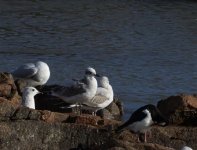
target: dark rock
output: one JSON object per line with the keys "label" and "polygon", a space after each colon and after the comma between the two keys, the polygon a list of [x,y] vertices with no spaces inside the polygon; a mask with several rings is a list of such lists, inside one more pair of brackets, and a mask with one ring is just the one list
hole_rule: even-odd
{"label": "dark rock", "polygon": [[17,88],[17,90],[20,96],[22,96],[22,92],[24,88],[28,86],[28,83],[24,80],[16,79],[15,82],[15,84]]}
{"label": "dark rock", "polygon": [[176,96],[171,96],[164,100],[159,101],[157,105],[160,110],[169,120],[171,124],[175,124],[180,125],[180,124],[189,125],[197,125],[197,97],[190,95],[178,95]]}
{"label": "dark rock", "polygon": [[29,108],[25,107],[20,107],[20,108],[15,111],[15,112],[11,117],[12,120],[19,120],[24,119],[28,119],[29,115],[31,110]]}
{"label": "dark rock", "polygon": [[119,107],[115,104],[117,103],[112,102],[106,109],[113,115],[113,117],[117,119],[118,120],[120,120],[121,115]]}
{"label": "dark rock", "polygon": [[6,120],[10,119],[11,115],[12,117],[13,115],[14,114],[16,109],[17,109],[17,106],[13,105],[11,102],[6,99],[0,98],[0,120]]}
{"label": "dark rock", "polygon": [[7,122],[0,122],[0,127],[5,131],[1,131],[0,140],[0,148],[3,149],[59,149],[69,149],[76,148],[81,144],[86,149],[90,149],[95,148],[101,145],[102,145],[103,141],[108,141],[109,133],[105,132],[100,133],[99,130],[90,126],[79,125],[75,124],[61,124],[59,123],[51,124],[43,122],[33,121],[32,120],[26,121],[22,120],[20,121],[16,121],[11,123]]}
{"label": "dark rock", "polygon": [[[91,150],[95,149],[112,150],[166,150],[179,149],[186,144],[194,149],[197,149],[196,137],[197,127],[173,126],[161,127],[155,126],[151,128],[151,133],[148,139],[148,143],[140,143],[136,142],[138,137],[137,134],[133,134],[128,129],[120,133],[114,133],[114,129],[122,123],[112,119],[106,119],[106,113],[103,118],[86,114],[80,115],[72,113],[67,113],[53,112],[46,110],[35,110],[20,106],[21,102],[21,97],[19,96],[11,75],[6,73],[0,73],[0,145],[0,149],[41,149],[45,150],[52,149],[62,149]],[[173,123],[181,124],[196,125],[197,97],[189,95],[178,95],[159,102],[158,107],[171,121]],[[38,102],[37,108],[49,108],[49,104],[52,109],[59,112],[58,107],[54,107],[58,103],[63,101],[59,101],[54,97],[48,97],[45,95],[39,95],[36,99]],[[113,116],[120,116],[122,104],[115,100],[105,111]],[[49,103],[47,107],[43,106]]]}
{"label": "dark rock", "polygon": [[0,98],[3,98],[8,100],[15,104],[20,105],[21,103],[21,98],[18,94],[17,89],[14,83],[14,81],[12,75],[8,73],[0,73]]}
{"label": "dark rock", "polygon": [[109,150],[127,150],[125,148],[119,147],[113,147],[111,148],[107,149]]}
{"label": "dark rock", "polygon": [[113,115],[109,112],[110,111],[106,109],[102,109],[98,111],[97,114],[99,116],[100,116],[105,119],[115,119]]}
{"label": "dark rock", "polygon": [[41,116],[41,112],[37,111],[38,110],[31,109],[28,115],[28,119],[31,120],[40,120]]}
{"label": "dark rock", "polygon": [[136,143],[138,137],[137,134],[132,134],[129,130],[125,130],[119,134],[112,132],[121,122],[109,119],[104,119],[98,116],[86,115],[79,115],[67,113],[63,113],[53,112],[45,110],[35,110],[24,107],[17,107],[8,100],[4,99],[5,100],[1,100],[0,107],[0,117],[5,119],[0,119],[0,149],[13,149],[13,144],[15,149],[23,149],[25,146],[25,149],[66,149],[83,149],[87,150],[96,149],[106,149],[145,150],[170,150],[169,146],[170,147],[178,149],[184,145],[190,145],[193,149],[197,149],[196,139],[197,127],[177,127],[179,126],[160,127],[156,126],[151,128],[151,135],[148,139],[148,143]]}
{"label": "dark rock", "polygon": [[192,127],[178,126],[171,126],[163,127],[153,126],[151,130],[151,136],[152,137],[148,138],[148,142],[161,144],[161,145],[169,147],[171,147],[178,150],[182,147],[186,145],[187,145],[193,148],[193,149],[197,149],[196,137],[197,129],[196,127]]}
{"label": "dark rock", "polygon": [[116,96],[114,96],[114,98],[113,102],[118,106],[120,113],[121,117],[124,113],[123,102]]}

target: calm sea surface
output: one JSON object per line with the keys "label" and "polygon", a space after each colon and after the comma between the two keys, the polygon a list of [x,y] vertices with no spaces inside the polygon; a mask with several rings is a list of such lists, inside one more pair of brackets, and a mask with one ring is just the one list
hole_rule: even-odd
{"label": "calm sea surface", "polygon": [[0,71],[11,71],[21,64],[28,62],[33,62],[40,60],[47,62],[51,70],[51,77],[48,84],[63,84],[74,77],[79,79],[83,74],[85,68],[89,66],[95,67],[98,73],[108,76],[116,94],[123,100],[126,114],[128,114],[137,108],[148,103],[156,104],[158,100],[180,93],[197,93],[197,2],[193,1],[145,0],[31,0],[0,0]]}

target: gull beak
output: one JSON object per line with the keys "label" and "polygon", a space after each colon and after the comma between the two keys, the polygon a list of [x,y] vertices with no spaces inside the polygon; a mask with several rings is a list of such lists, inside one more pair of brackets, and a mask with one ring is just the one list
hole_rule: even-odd
{"label": "gull beak", "polygon": [[39,92],[39,90],[37,94],[43,94],[43,92]]}

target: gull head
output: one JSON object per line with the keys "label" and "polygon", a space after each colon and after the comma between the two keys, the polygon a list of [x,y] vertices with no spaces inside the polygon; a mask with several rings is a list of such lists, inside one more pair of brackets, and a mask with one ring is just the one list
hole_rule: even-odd
{"label": "gull head", "polygon": [[101,87],[107,87],[109,85],[109,81],[108,77],[104,76],[102,76],[100,80],[100,83]]}
{"label": "gull head", "polygon": [[36,66],[48,66],[45,62],[41,61],[37,61],[36,64]]}
{"label": "gull head", "polygon": [[85,75],[90,76],[95,76],[100,77],[100,75],[96,74],[96,72],[94,68],[90,67],[88,67],[85,71]]}
{"label": "gull head", "polygon": [[42,92],[39,92],[36,88],[32,87],[26,87],[23,91],[23,95],[25,96],[29,95],[34,96]]}

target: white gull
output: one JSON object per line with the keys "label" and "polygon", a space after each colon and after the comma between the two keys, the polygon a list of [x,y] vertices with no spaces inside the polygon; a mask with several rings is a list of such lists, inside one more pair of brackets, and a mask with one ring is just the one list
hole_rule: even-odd
{"label": "white gull", "polygon": [[[113,91],[112,87],[109,83],[109,81],[108,77],[104,76],[100,79],[100,87],[97,88],[97,90],[96,94],[92,99],[88,101],[83,103],[84,104],[83,107],[84,109],[88,109],[93,111],[93,115],[96,115],[96,112],[101,109],[103,109],[109,105],[113,100]],[[85,106],[86,105],[88,106]]]}
{"label": "white gull", "polygon": [[28,87],[24,88],[22,95],[22,105],[30,108],[35,109],[35,102],[34,97],[35,95],[40,93],[36,88],[32,87]]}
{"label": "white gull", "polygon": [[31,86],[33,87],[41,85],[44,85],[48,80],[50,76],[50,71],[48,66],[45,62],[39,61],[34,64],[35,63],[28,63],[23,65],[18,68],[13,72],[12,73],[15,79],[18,79],[25,80],[25,81],[27,84],[27,86]]}
{"label": "white gull", "polygon": [[97,81],[95,78],[95,76],[100,76],[96,74],[96,72],[94,68],[88,67],[85,71],[85,77],[81,80],[80,80],[76,82],[78,83],[73,86],[68,87],[62,86],[56,86],[50,91],[51,95],[58,97],[64,101],[64,102],[72,104],[81,104],[85,102],[87,102],[92,99],[95,95],[97,90]]}

